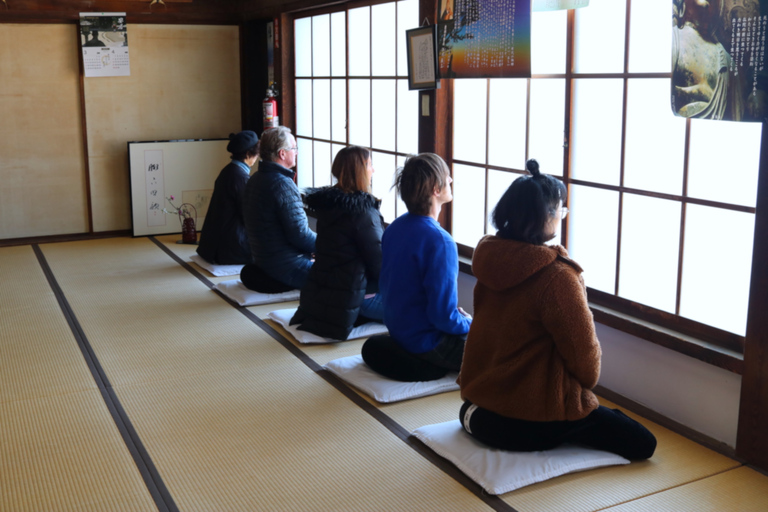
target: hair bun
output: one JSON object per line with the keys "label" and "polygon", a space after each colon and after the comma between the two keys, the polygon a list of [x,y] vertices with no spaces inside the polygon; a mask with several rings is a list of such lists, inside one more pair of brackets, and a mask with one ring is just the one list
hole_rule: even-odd
{"label": "hair bun", "polygon": [[230,133],[228,137],[229,140],[231,140],[237,135],[234,133]]}
{"label": "hair bun", "polygon": [[537,160],[533,159],[529,159],[526,163],[526,169],[530,172],[532,176],[536,177],[540,175],[539,166]]}

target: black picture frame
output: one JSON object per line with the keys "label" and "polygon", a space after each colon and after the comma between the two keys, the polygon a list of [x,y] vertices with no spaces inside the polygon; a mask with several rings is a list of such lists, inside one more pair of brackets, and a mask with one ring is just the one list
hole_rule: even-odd
{"label": "black picture frame", "polygon": [[408,72],[408,80],[409,90],[439,89],[439,78],[437,60],[437,34],[436,25],[432,25],[406,30],[406,41]]}

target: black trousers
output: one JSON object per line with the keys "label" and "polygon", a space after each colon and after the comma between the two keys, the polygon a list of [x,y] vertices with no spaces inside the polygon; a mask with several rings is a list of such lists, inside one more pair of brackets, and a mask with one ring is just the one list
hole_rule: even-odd
{"label": "black trousers", "polygon": [[[475,406],[466,400],[461,408],[459,418],[465,430],[482,443],[494,448],[512,451],[538,451],[552,449],[564,443],[577,444],[617,454],[630,460],[642,460],[652,457],[656,447],[656,437],[642,425],[618,410],[601,406],[582,420],[541,422],[529,421],[505,417]],[[466,415],[470,408],[474,407],[467,422]]]}

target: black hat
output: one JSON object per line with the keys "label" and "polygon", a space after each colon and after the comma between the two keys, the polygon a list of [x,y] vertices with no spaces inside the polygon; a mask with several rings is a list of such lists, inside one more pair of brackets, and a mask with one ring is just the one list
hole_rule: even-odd
{"label": "black hat", "polygon": [[252,148],[255,147],[259,140],[257,134],[252,131],[247,130],[236,134],[230,134],[229,137],[230,142],[226,148],[228,152],[235,154],[243,153]]}

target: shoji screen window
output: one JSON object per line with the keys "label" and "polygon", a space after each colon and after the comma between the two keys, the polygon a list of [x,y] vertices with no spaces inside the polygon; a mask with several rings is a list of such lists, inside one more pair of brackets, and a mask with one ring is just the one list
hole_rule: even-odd
{"label": "shoji screen window", "polygon": [[532,13],[532,79],[466,79],[454,80],[453,119],[453,151],[452,166],[454,185],[452,233],[463,254],[468,255],[483,235],[495,232],[490,223],[490,215],[497,202],[513,180],[525,173],[525,162],[529,157],[539,160],[542,171],[559,176],[563,175],[566,90],[566,56],[567,10],[545,13]]}
{"label": "shoji screen window", "polygon": [[300,187],[331,185],[331,163],[338,150],[347,145],[357,145],[372,149],[375,172],[373,178],[373,194],[383,200],[381,211],[386,221],[390,222],[406,210],[391,188],[397,167],[402,165],[407,155],[418,151],[418,92],[408,91],[405,31],[418,26],[418,0],[402,0],[295,19],[295,38],[296,136],[299,149],[298,168],[298,182]]}
{"label": "shoji screen window", "polygon": [[[454,84],[453,170],[454,174],[453,235],[468,255],[482,234],[495,232],[488,222],[489,215],[508,184],[522,174],[526,158],[537,158],[543,172],[562,177],[569,190],[569,211],[559,243],[564,241],[572,257],[585,268],[585,279],[593,302],[697,336],[739,351],[745,329],[750,275],[761,129],[760,124],[685,119],[673,116],[670,105],[671,14],[669,0],[591,0],[588,9],[533,13],[531,80],[456,80]],[[478,104],[485,105],[484,119],[475,112]]]}

